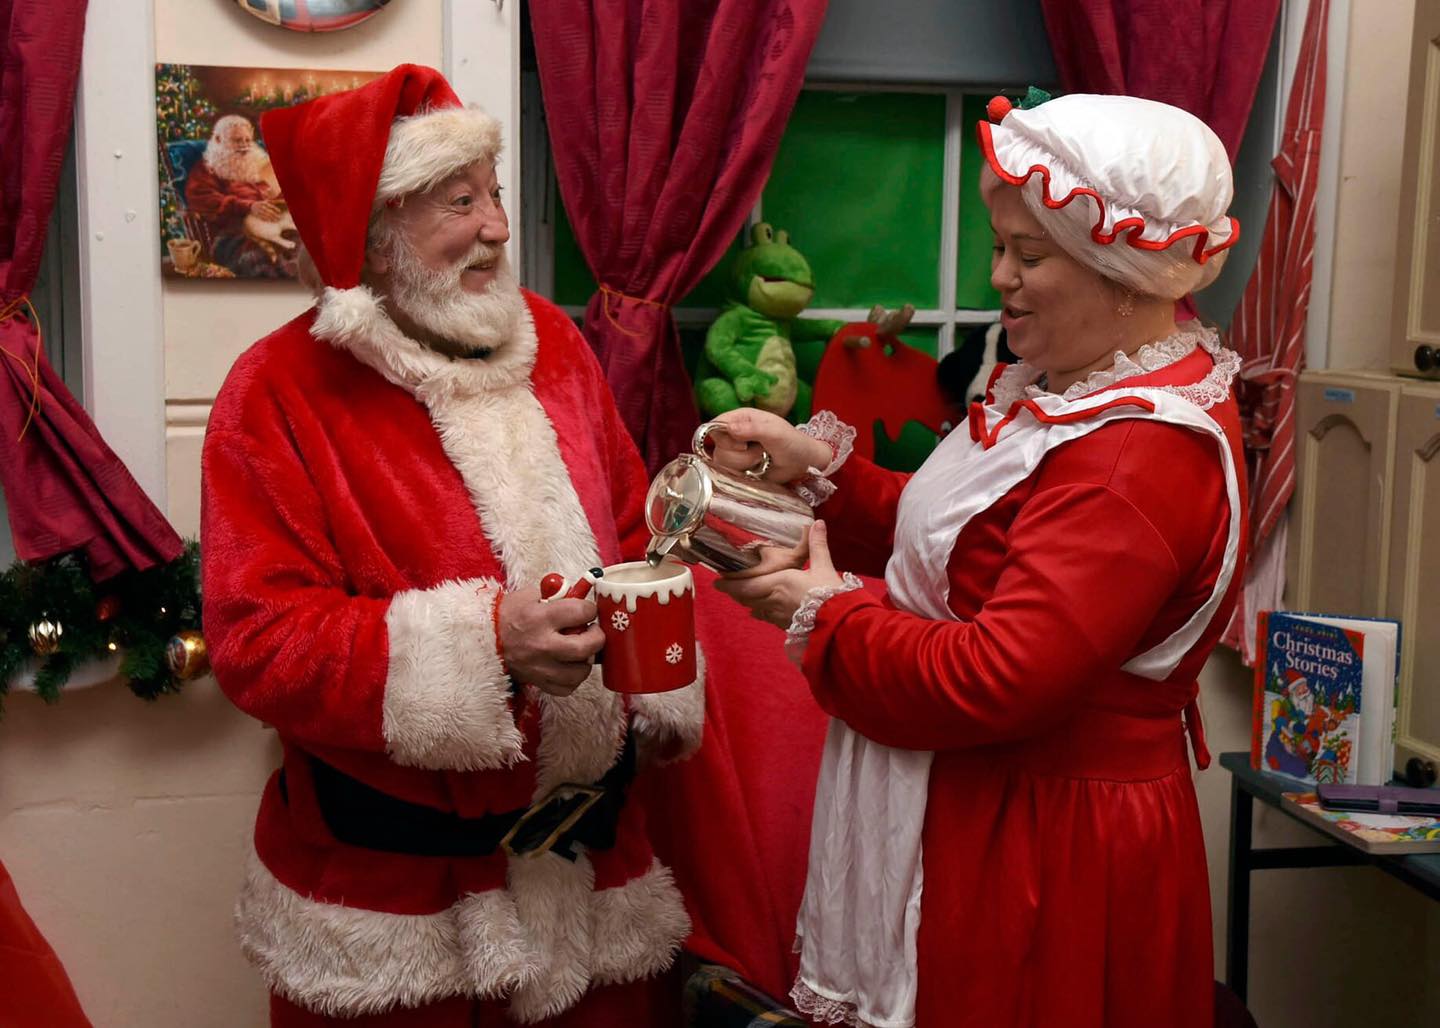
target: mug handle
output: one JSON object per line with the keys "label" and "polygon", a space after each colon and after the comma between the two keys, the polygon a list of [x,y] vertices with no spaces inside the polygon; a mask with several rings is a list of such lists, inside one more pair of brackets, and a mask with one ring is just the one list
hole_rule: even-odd
{"label": "mug handle", "polygon": [[[692,446],[696,454],[707,461],[711,462],[710,454],[706,447],[706,442],[711,432],[715,431],[726,432],[726,426],[721,422],[710,421],[702,424],[697,428],[692,439]],[[750,468],[745,469],[744,473],[749,476],[761,480],[771,467],[772,457],[762,448],[759,462]]]}

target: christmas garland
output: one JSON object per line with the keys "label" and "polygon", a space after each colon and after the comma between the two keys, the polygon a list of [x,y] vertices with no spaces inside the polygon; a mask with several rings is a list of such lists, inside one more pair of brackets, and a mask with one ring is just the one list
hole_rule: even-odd
{"label": "christmas garland", "polygon": [[0,703],[9,689],[10,680],[28,659],[40,658],[33,685],[46,702],[58,701],[60,690],[78,665],[122,653],[119,672],[135,695],[148,700],[179,691],[181,683],[206,669],[204,642],[200,632],[199,554],[197,542],[188,541],[183,554],[170,563],[139,572],[128,572],[99,584],[93,582],[83,557],[75,553],[37,563],[17,561],[0,578]]}

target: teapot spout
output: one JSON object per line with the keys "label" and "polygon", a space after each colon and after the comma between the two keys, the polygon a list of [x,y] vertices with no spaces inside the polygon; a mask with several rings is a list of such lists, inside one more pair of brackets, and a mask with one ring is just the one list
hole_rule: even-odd
{"label": "teapot spout", "polygon": [[646,552],[646,560],[652,567],[657,566],[669,555],[681,538],[677,535],[669,535],[665,536],[654,535]]}

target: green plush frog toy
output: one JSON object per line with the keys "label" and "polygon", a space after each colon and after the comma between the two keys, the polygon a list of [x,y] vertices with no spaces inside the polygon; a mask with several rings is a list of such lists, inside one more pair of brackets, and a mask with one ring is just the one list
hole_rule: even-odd
{"label": "green plush frog toy", "polygon": [[813,275],[806,259],[790,245],[786,231],[774,231],[769,224],[759,223],[752,230],[751,243],[736,256],[731,283],[740,299],[727,301],[719,317],[709,328],[696,375],[696,398],[706,418],[743,406],[752,406],[800,421],[810,418],[811,386],[799,378],[793,341],[819,343],[819,350],[844,323],[840,321],[797,318],[814,294]]}

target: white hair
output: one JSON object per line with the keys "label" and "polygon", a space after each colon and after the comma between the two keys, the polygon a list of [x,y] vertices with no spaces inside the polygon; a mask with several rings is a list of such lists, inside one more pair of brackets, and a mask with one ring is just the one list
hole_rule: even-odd
{"label": "white hair", "polygon": [[217,119],[204,153],[204,163],[221,179],[234,182],[258,182],[266,178],[270,163],[269,157],[261,147],[254,145],[245,152],[234,150],[224,135],[229,129],[242,125],[251,128],[253,137],[253,126],[249,119],[241,115],[231,114]]}

